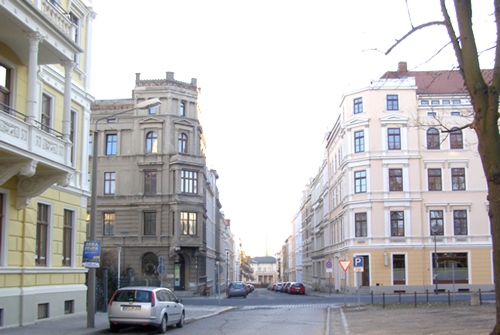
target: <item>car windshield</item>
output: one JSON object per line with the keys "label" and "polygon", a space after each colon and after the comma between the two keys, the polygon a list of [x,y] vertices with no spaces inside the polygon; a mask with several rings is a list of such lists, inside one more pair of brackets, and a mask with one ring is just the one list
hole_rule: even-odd
{"label": "car windshield", "polygon": [[303,287],[303,284],[294,284],[291,286],[298,287]]}
{"label": "car windshield", "polygon": [[128,302],[132,301],[137,302],[151,302],[151,292],[149,291],[137,290],[121,290],[117,292],[117,293],[113,300],[113,301],[122,302]]}
{"label": "car windshield", "polygon": [[233,283],[232,282],[231,287],[236,288],[242,288],[245,286],[241,283]]}

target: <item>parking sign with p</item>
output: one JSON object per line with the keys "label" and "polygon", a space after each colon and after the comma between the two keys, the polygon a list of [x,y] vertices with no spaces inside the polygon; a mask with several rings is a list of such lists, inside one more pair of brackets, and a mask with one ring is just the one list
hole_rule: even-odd
{"label": "parking sign with p", "polygon": [[363,272],[364,270],[363,257],[354,257],[353,260],[353,268],[354,272]]}

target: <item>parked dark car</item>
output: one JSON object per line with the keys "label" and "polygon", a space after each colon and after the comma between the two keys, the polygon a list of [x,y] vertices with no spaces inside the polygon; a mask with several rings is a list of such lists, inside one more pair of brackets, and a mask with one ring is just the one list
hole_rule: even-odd
{"label": "parked dark car", "polygon": [[275,291],[277,292],[281,292],[282,284],[283,283],[278,283],[277,285],[276,283]]}
{"label": "parked dark car", "polygon": [[285,293],[289,293],[289,287],[291,286],[292,282],[288,282],[284,283],[282,290]]}
{"label": "parked dark car", "polygon": [[166,332],[168,326],[175,325],[179,328],[184,326],[185,311],[182,300],[178,298],[167,288],[149,287],[125,287],[116,291],[110,301],[108,311],[108,316],[111,332],[115,333],[120,331],[120,328],[124,326],[153,326],[158,328],[158,332],[162,333]]}
{"label": "parked dark car", "polygon": [[275,284],[271,283],[270,283],[267,288],[268,290],[272,290],[273,289],[273,285]]}
{"label": "parked dark car", "polygon": [[301,283],[292,283],[289,288],[289,294],[291,294],[293,293],[305,295],[305,288],[303,284]]}
{"label": "parked dark car", "polygon": [[249,284],[247,285],[249,289],[249,293],[253,292],[255,288],[253,284]]}
{"label": "parked dark car", "polygon": [[228,299],[232,297],[242,296],[242,297],[246,298],[248,294],[248,290],[247,285],[241,282],[234,282],[229,285],[229,286],[226,292],[226,295]]}

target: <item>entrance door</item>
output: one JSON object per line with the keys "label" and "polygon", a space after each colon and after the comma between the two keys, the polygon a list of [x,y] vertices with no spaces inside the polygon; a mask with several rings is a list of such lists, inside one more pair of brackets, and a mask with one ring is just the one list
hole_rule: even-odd
{"label": "entrance door", "polygon": [[369,256],[363,256],[363,259],[364,271],[362,274],[362,286],[370,286],[370,275],[369,268],[370,270],[369,263]]}
{"label": "entrance door", "polygon": [[393,284],[396,285],[406,285],[405,272],[405,255],[393,255]]}
{"label": "entrance door", "polygon": [[175,259],[174,266],[174,290],[184,290],[185,288],[185,263],[184,259],[182,255],[177,255]]}

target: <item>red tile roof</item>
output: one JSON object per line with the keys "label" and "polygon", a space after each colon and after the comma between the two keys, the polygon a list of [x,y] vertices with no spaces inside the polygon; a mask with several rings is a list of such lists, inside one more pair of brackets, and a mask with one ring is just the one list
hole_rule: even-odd
{"label": "red tile roof", "polygon": [[[405,61],[398,64],[398,71],[387,71],[380,79],[397,79],[407,77],[415,77],[417,87],[417,94],[468,94],[464,85],[464,81],[459,70],[435,71],[408,71]],[[487,70],[483,70],[483,75],[487,83],[490,83],[493,75],[493,69],[489,69]]]}

